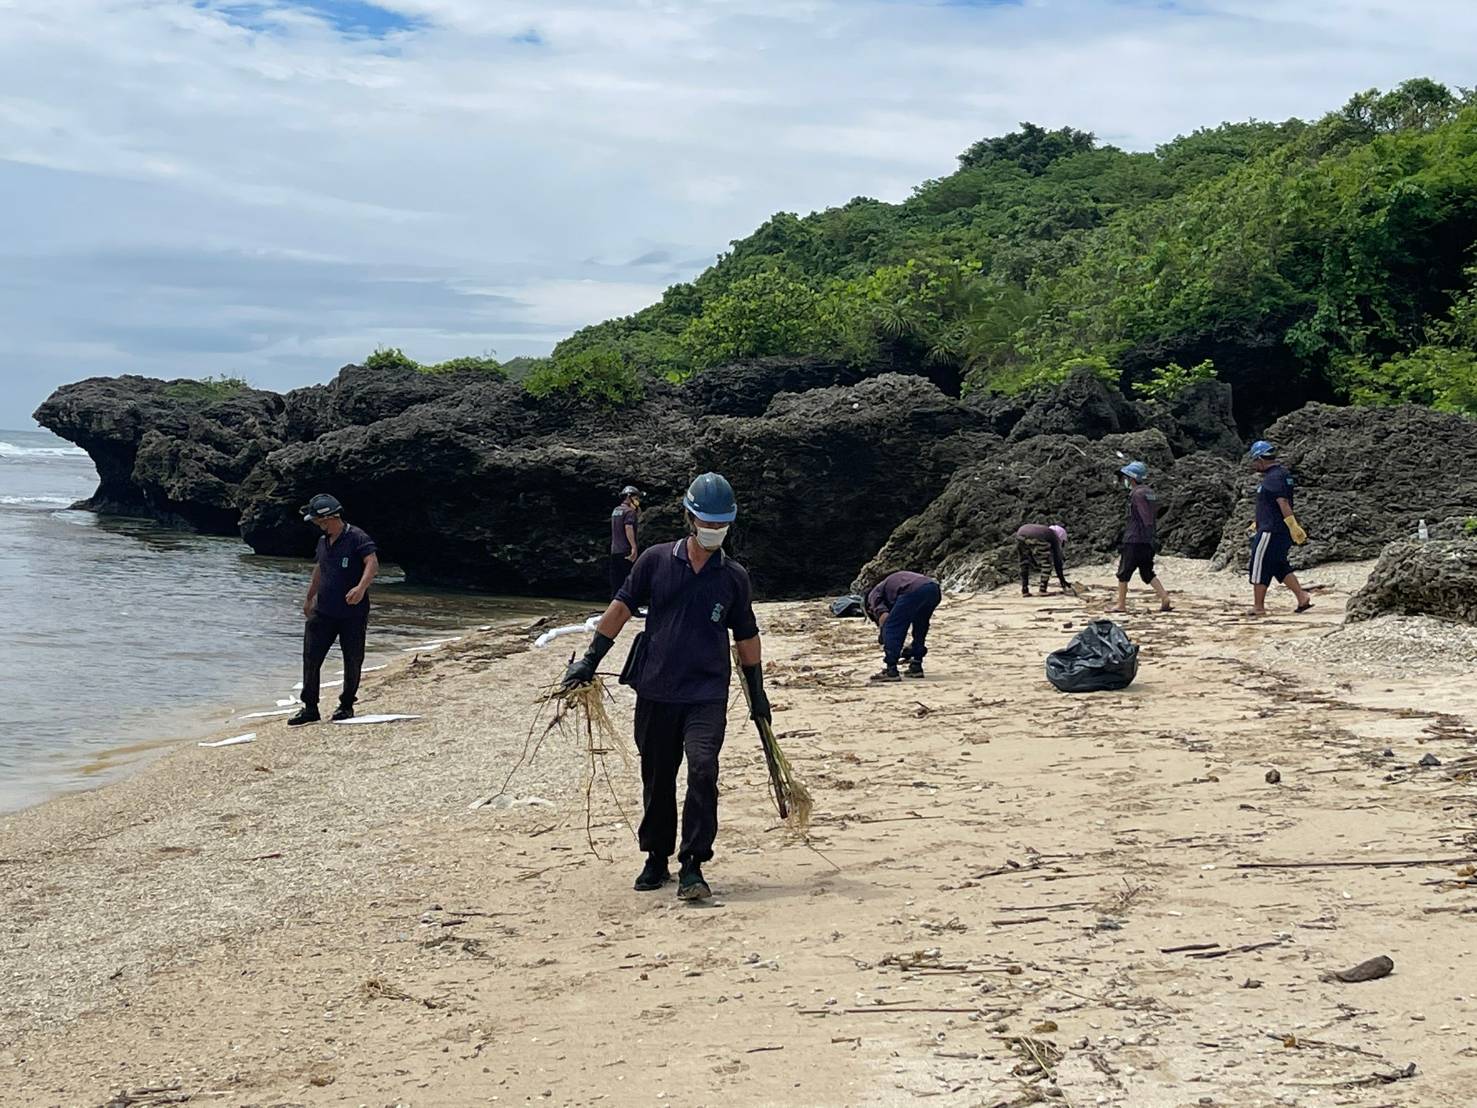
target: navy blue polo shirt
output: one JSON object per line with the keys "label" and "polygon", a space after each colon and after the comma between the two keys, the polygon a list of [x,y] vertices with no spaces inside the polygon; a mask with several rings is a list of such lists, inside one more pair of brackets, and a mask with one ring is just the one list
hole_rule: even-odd
{"label": "navy blue polo shirt", "polygon": [[625,533],[626,526],[630,526],[633,534],[637,534],[638,518],[637,509],[622,504],[613,510],[611,517],[611,555],[630,555],[631,545]]}
{"label": "navy blue polo shirt", "polygon": [[358,605],[351,608],[346,602],[345,595],[359,583],[363,575],[365,559],[378,550],[374,540],[361,529],[353,525],[346,525],[336,540],[331,543],[326,533],[320,536],[315,557],[319,570],[320,579],[315,608],[316,614],[337,618],[345,618],[351,615],[367,614],[369,606],[368,594]]}
{"label": "navy blue polo shirt", "polygon": [[873,620],[877,621],[881,614],[889,612],[895,607],[899,598],[921,586],[934,583],[932,579],[924,575],[910,571],[896,571],[888,576],[868,593],[865,600],[865,608]]}
{"label": "navy blue polo shirt", "polygon": [[746,570],[717,550],[694,575],[685,539],[648,548],[638,558],[615,598],[633,612],[644,605],[649,608],[645,626],[645,659],[635,688],[640,697],[659,702],[687,704],[727,702],[731,670],[729,635],[738,642],[757,637],[758,628],[752,606],[752,586]]}
{"label": "navy blue polo shirt", "polygon": [[1292,505],[1294,500],[1294,482],[1287,468],[1278,463],[1265,471],[1257,491],[1256,506],[1256,523],[1258,531],[1281,535],[1290,534],[1278,502],[1279,497],[1285,499]]}

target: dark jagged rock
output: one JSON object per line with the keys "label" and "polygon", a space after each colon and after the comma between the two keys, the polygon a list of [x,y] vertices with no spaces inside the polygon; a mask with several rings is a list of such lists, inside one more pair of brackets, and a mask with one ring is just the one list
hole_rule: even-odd
{"label": "dark jagged rock", "polygon": [[1127,495],[1117,483],[1117,470],[1131,458],[1146,461],[1161,508],[1160,536],[1168,553],[1188,553],[1214,545],[1225,521],[1216,509],[1214,492],[1227,507],[1231,498],[1227,462],[1204,453],[1176,461],[1162,431],[1153,430],[1092,440],[1081,436],[1045,435],[1005,444],[989,456],[956,472],[941,495],[923,511],[902,523],[853,583],[864,588],[891,571],[904,568],[933,573],[951,587],[990,588],[1018,579],[1018,560],[1013,535],[1023,522],[1061,523],[1068,529],[1067,562],[1072,565],[1098,561],[1116,551],[1126,518]]}
{"label": "dark jagged rock", "polygon": [[1139,401],[1136,406],[1142,428],[1157,428],[1163,432],[1177,456],[1206,451],[1232,459],[1238,457],[1244,448],[1235,423],[1231,386],[1221,381],[1200,381],[1182,390],[1173,400],[1166,403]]}
{"label": "dark jagged rock", "polygon": [[1219,454],[1204,452],[1177,458],[1162,485],[1156,485],[1164,506],[1158,522],[1158,536],[1165,550],[1184,557],[1200,559],[1211,557],[1215,552],[1236,500],[1236,465]]}
{"label": "dark jagged rock", "polygon": [[1223,324],[1210,333],[1160,337],[1126,351],[1118,361],[1128,380],[1147,380],[1155,369],[1174,363],[1189,367],[1208,359],[1213,362],[1218,377],[1235,391],[1235,420],[1242,438],[1262,437],[1261,430],[1280,417],[1311,402],[1332,402],[1335,398],[1324,375],[1301,372],[1299,360],[1285,341],[1286,331],[1298,321],[1293,317],[1262,317],[1257,320]]}
{"label": "dark jagged rock", "polygon": [[[1293,549],[1293,566],[1376,557],[1388,543],[1415,535],[1420,521],[1477,515],[1477,420],[1409,405],[1393,407],[1340,407],[1312,404],[1277,421],[1266,433],[1290,468],[1296,484],[1296,516],[1309,534],[1309,544]],[[1215,566],[1244,563],[1248,547],[1244,528],[1253,517],[1257,476],[1245,467],[1239,483],[1240,496],[1217,549]]]}
{"label": "dark jagged rock", "polygon": [[773,399],[781,393],[798,393],[820,388],[853,384],[876,372],[821,358],[762,358],[742,360],[714,368],[693,377],[681,387],[681,396],[696,414],[742,416],[757,416],[764,413]]}
{"label": "dark jagged rock", "polygon": [[1387,615],[1424,615],[1468,623],[1477,623],[1477,539],[1430,540],[1401,540],[1385,547],[1366,584],[1349,599],[1346,618],[1352,623]]}
{"label": "dark jagged rock", "polygon": [[[632,480],[649,493],[643,528],[647,541],[681,532],[681,521],[675,506],[690,477],[690,420],[677,408],[643,408],[613,415],[589,409],[552,415],[513,386],[483,384],[410,409],[367,427],[349,427],[273,452],[246,482],[241,534],[259,553],[304,554],[315,539],[293,510],[315,492],[331,492],[345,504],[347,516],[373,534],[386,560],[398,563],[417,582],[519,593],[590,596],[603,578],[609,531],[604,526],[619,489]],[[559,435],[538,433],[544,420],[576,429]]]}
{"label": "dark jagged rock", "polygon": [[93,378],[59,388],[34,414],[39,423],[89,452],[101,479],[96,493],[78,506],[105,513],[144,517],[185,524],[210,533],[235,534],[237,510],[235,488],[258,459],[280,442],[284,401],[278,394],[246,388],[227,393],[191,380],[167,381],[127,376],[116,378]]}
{"label": "dark jagged rock", "polygon": [[353,364],[342,367],[332,383],[291,391],[284,398],[286,409],[284,435],[289,441],[307,442],[333,431],[353,426],[365,426],[398,415],[416,405],[448,397],[472,385],[487,383],[497,387],[498,379],[474,372],[443,374],[421,372],[409,367],[367,367]]}
{"label": "dark jagged rock", "polygon": [[1153,428],[1162,431],[1176,456],[1208,451],[1234,457],[1243,449],[1233,416],[1231,386],[1219,381],[1196,382],[1169,402],[1130,402],[1116,389],[1088,370],[1079,369],[1059,385],[1039,387],[1021,395],[970,397],[965,402],[976,422],[991,432],[1016,442],[1042,434],[1078,435],[1091,439]]}
{"label": "dark jagged rock", "polygon": [[733,483],[740,498],[740,518],[734,529],[733,552],[750,570],[757,589],[767,596],[814,595],[844,586],[854,568],[858,550],[875,549],[901,520],[939,493],[957,460],[935,446],[957,433],[967,421],[964,408],[921,377],[887,374],[857,384],[777,396],[761,418],[715,418],[704,423],[694,455],[695,468],[721,470]]}
{"label": "dark jagged rock", "polygon": [[1092,439],[1140,430],[1140,414],[1118,390],[1087,370],[1077,370],[1059,385],[1035,390],[1026,395],[1023,415],[1009,432],[1009,442],[1020,442],[1040,435],[1079,435]]}

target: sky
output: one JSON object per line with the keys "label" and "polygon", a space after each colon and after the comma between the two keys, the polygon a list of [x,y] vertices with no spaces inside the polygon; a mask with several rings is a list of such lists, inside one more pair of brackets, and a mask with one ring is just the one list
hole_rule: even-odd
{"label": "sky", "polygon": [[540,355],[576,327],[643,307],[778,210],[809,212],[864,195],[899,201],[919,182],[951,172],[955,156],[979,138],[1009,132],[1022,120],[1094,131],[1102,141],[1139,150],[1221,120],[1315,118],[1360,90],[1420,75],[1462,86],[1477,73],[1477,4],[1460,0],[492,0],[0,0],[0,427],[30,427],[29,413],[59,384],[93,375],[236,376],[278,391],[321,381],[383,344],[428,362],[465,354]]}

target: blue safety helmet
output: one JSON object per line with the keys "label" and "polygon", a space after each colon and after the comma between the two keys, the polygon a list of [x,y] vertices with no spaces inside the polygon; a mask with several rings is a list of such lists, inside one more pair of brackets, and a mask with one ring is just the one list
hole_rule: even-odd
{"label": "blue safety helmet", "polygon": [[301,507],[299,511],[305,522],[310,522],[315,519],[342,515],[343,509],[341,503],[330,494],[317,494],[310,499],[308,503]]}
{"label": "blue safety helmet", "polygon": [[1148,473],[1148,468],[1146,464],[1141,461],[1133,461],[1120,468],[1119,473],[1125,476],[1141,482],[1147,479]]}
{"label": "blue safety helmet", "polygon": [[700,521],[710,523],[727,523],[736,519],[737,507],[734,492],[729,482],[720,474],[709,472],[700,475],[693,480],[684,498],[684,508]]}
{"label": "blue safety helmet", "polygon": [[1258,440],[1252,444],[1249,454],[1251,460],[1256,460],[1275,457],[1276,452],[1276,448],[1271,442],[1264,440]]}

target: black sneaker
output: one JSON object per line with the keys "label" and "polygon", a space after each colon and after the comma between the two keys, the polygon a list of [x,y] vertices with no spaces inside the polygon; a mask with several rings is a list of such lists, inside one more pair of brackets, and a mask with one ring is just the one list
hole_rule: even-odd
{"label": "black sneaker", "polygon": [[636,879],[634,885],[635,891],[652,891],[660,888],[670,881],[671,877],[666,858],[653,853],[648,855],[646,863],[643,869]]}
{"label": "black sneaker", "polygon": [[694,864],[682,866],[680,871],[677,895],[679,899],[692,901],[709,899],[712,895],[711,889],[703,878],[699,865]]}
{"label": "black sneaker", "polygon": [[870,676],[869,681],[875,683],[892,682],[901,680],[901,675],[895,665],[885,666],[882,670]]}
{"label": "black sneaker", "polygon": [[354,718],[354,711],[352,706],[346,706],[340,705],[332,714],[330,718],[333,721],[340,721]]}
{"label": "black sneaker", "polygon": [[910,678],[921,678],[925,677],[922,661],[918,659],[911,659],[906,672],[906,676]]}
{"label": "black sneaker", "polygon": [[317,708],[305,707],[287,721],[288,726],[298,726],[306,724],[319,722],[321,717]]}

